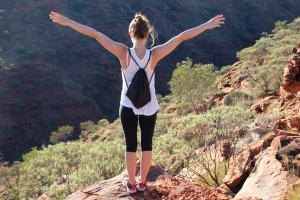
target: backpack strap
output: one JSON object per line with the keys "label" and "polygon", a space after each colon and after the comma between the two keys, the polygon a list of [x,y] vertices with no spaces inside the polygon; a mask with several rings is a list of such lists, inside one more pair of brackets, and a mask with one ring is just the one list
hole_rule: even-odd
{"label": "backpack strap", "polygon": [[[142,69],[138,64],[134,58],[132,57],[131,52],[129,47],[128,50],[130,56],[139,68]],[[147,62],[144,68],[143,68],[144,70],[147,66],[150,60],[152,53],[152,51],[150,51],[149,57]],[[127,87],[128,89],[128,83],[124,72],[123,71],[122,69],[122,73],[124,77]],[[155,71],[155,69],[152,74],[150,79],[149,84],[150,85],[152,79]]]}
{"label": "backpack strap", "polygon": [[128,50],[130,57],[136,64],[139,68],[141,68],[134,58],[133,58],[129,47]]}
{"label": "backpack strap", "polygon": [[155,71],[154,69],[150,79],[149,84],[150,85],[152,79],[155,72]]}
{"label": "backpack strap", "polygon": [[[141,67],[140,66],[133,57],[131,53],[130,48],[128,48],[128,51],[130,56],[135,63],[140,69]],[[147,62],[144,68],[144,70],[147,66],[149,62],[151,57],[152,51],[150,51],[149,57]]]}
{"label": "backpack strap", "polygon": [[152,53],[152,51],[150,51],[149,57],[147,62],[144,68],[145,69],[147,67],[151,57]]}
{"label": "backpack strap", "polygon": [[127,89],[128,87],[128,83],[125,75],[123,69],[120,71],[122,71],[122,75],[123,75],[126,83]]}
{"label": "backpack strap", "polygon": [[[154,69],[150,79],[149,84],[150,85],[152,79],[155,72],[155,69]],[[146,68],[151,57],[152,51],[150,51],[150,53],[149,58],[145,67]]]}

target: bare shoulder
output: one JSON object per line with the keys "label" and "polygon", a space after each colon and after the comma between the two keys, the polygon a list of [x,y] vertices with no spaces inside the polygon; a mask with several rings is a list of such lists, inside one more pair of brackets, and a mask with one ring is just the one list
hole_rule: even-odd
{"label": "bare shoulder", "polygon": [[157,63],[159,61],[158,57],[158,53],[159,53],[157,49],[157,46],[153,47],[150,49],[152,57],[152,63]]}
{"label": "bare shoulder", "polygon": [[127,68],[129,63],[126,62],[129,61],[128,48],[126,45],[120,43],[121,47],[120,45],[120,52],[118,57],[122,68],[125,69]]}
{"label": "bare shoulder", "polygon": [[160,60],[158,54],[157,47],[157,46],[150,49],[151,53],[151,58],[152,56],[151,61],[151,69],[154,70],[156,66],[159,61]]}

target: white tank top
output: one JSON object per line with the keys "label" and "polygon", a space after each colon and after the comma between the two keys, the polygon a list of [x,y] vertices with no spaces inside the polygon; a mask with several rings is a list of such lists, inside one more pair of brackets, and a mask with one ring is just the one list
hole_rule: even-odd
{"label": "white tank top", "polygon": [[[150,81],[152,74],[154,75],[153,76],[149,86],[151,95],[151,100],[149,103],[142,107],[138,109],[134,106],[128,97],[126,96],[127,86],[124,76],[125,75],[128,85],[130,85],[131,81],[135,74],[139,69],[139,68],[130,56],[129,66],[125,69],[120,68],[123,72],[122,77],[123,84],[122,82],[122,88],[120,104],[126,107],[131,108],[132,108],[135,115],[143,115],[148,116],[152,115],[157,112],[159,106],[158,103],[156,96],[155,87],[155,75],[154,70],[151,69],[151,62],[152,58],[150,58],[149,62],[145,70],[149,81]],[[150,54],[150,50],[147,49],[143,59],[139,59],[134,49],[135,48],[130,48],[131,55],[136,61],[140,66],[142,68],[144,68],[149,58]],[[128,54],[127,57],[128,59]]]}

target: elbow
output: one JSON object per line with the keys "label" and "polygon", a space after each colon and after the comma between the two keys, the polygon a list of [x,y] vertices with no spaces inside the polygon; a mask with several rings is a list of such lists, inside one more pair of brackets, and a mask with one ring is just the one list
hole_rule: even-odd
{"label": "elbow", "polygon": [[185,35],[181,34],[177,36],[177,39],[179,44],[183,42],[185,39],[184,40],[184,36]]}
{"label": "elbow", "polygon": [[91,38],[92,37],[97,40],[99,40],[101,36],[100,33],[101,32],[97,32],[96,30],[92,32],[94,33],[91,34]]}

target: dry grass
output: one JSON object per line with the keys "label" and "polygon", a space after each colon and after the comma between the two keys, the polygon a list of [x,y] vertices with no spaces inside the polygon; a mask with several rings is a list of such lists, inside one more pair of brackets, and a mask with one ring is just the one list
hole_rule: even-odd
{"label": "dry grass", "polygon": [[295,187],[294,188],[288,196],[287,199],[290,200],[299,200],[300,198],[300,185],[299,185]]}

